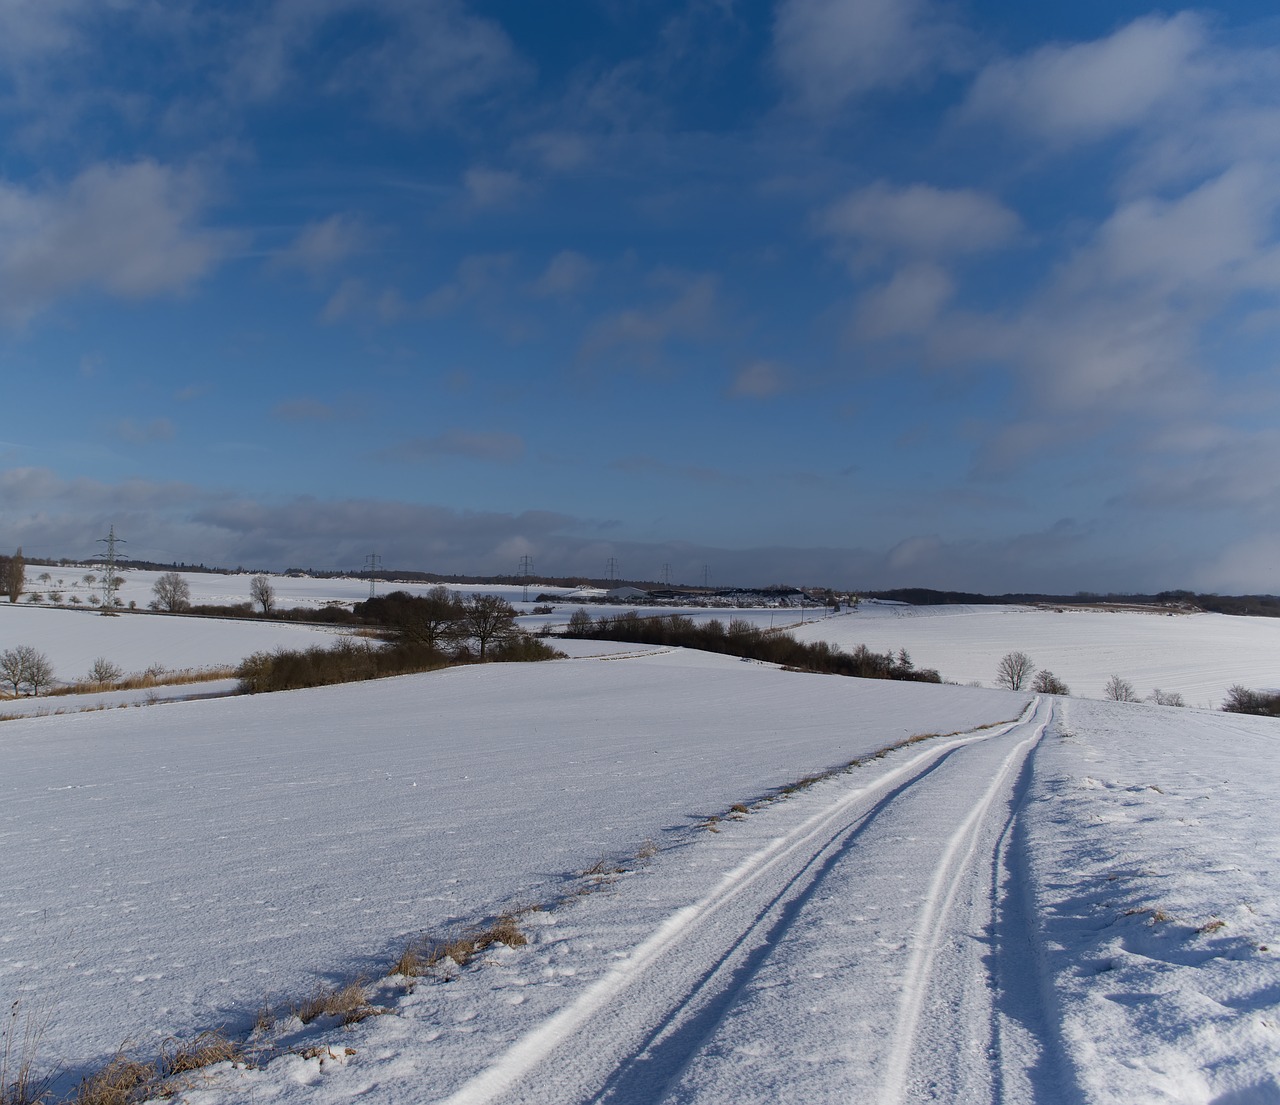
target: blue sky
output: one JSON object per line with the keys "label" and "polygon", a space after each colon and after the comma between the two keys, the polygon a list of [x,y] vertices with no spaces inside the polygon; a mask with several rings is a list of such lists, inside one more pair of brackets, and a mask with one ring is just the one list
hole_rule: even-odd
{"label": "blue sky", "polygon": [[1276,384],[1280,299],[1280,22],[1265,3],[1182,9],[1090,0],[1070,5],[894,0],[558,0],[275,0],[269,3],[132,0],[9,0],[0,7],[0,483],[0,543],[36,555],[88,555],[113,523],[135,557],[236,566],[356,568],[375,550],[389,566],[466,573],[514,572],[527,554],[540,574],[601,576],[613,556],[626,577],[740,583],[1015,590],[1280,590],[1280,392]]}

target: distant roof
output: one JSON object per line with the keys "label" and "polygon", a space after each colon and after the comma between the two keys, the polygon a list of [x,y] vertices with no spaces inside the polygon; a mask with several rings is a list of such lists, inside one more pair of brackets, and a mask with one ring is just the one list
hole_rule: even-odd
{"label": "distant roof", "polygon": [[631,586],[624,586],[608,591],[604,596],[611,599],[632,599],[648,597],[648,592]]}

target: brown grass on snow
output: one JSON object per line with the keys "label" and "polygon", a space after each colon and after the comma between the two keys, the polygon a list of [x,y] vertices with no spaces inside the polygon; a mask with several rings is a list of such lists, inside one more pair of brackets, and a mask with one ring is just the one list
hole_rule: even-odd
{"label": "brown grass on snow", "polygon": [[506,914],[499,917],[485,929],[458,935],[438,941],[429,939],[416,941],[407,946],[390,968],[389,975],[399,975],[409,979],[422,977],[449,960],[460,967],[468,964],[481,952],[492,945],[501,944],[510,947],[524,946],[529,942],[513,915]]}

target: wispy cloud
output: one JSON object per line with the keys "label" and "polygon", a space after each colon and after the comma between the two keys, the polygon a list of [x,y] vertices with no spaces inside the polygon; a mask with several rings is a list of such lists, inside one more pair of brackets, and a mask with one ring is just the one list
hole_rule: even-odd
{"label": "wispy cloud", "polygon": [[272,416],[283,421],[302,422],[329,421],[337,417],[337,410],[331,405],[310,397],[302,397],[296,399],[284,401],[272,408]]}
{"label": "wispy cloud", "polygon": [[952,18],[948,7],[925,0],[782,0],[778,7],[774,31],[774,61],[778,73],[793,100],[806,110],[827,114],[852,99],[878,89],[896,89],[927,84],[942,73],[965,69],[971,63],[971,35]]}
{"label": "wispy cloud", "polygon": [[157,418],[143,423],[127,418],[116,423],[116,434],[123,440],[133,444],[149,444],[173,439],[176,432],[174,424],[168,418]]}
{"label": "wispy cloud", "polygon": [[519,435],[498,431],[467,431],[454,429],[435,436],[414,438],[384,450],[378,454],[380,459],[396,462],[427,462],[449,457],[454,457],[493,462],[509,463],[519,459],[525,451],[525,442]]}
{"label": "wispy cloud", "polygon": [[181,170],[147,160],[124,164],[98,164],[86,169],[67,185],[38,191],[0,181],[0,317],[19,325],[65,296],[90,288],[125,300],[180,294],[206,275],[243,243],[243,235],[201,226],[205,203],[205,184],[196,170]]}

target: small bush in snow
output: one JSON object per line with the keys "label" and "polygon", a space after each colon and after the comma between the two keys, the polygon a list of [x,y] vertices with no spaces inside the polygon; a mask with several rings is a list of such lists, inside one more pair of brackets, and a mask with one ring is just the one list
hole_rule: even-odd
{"label": "small bush in snow", "polygon": [[116,683],[122,678],[123,674],[121,667],[105,657],[100,657],[95,660],[88,673],[87,680],[94,685],[99,686]]}
{"label": "small bush in snow", "polygon": [[1280,694],[1249,690],[1240,685],[1234,685],[1229,689],[1222,711],[1274,717],[1280,717]]}
{"label": "small bush in snow", "polygon": [[1038,693],[1062,695],[1066,695],[1070,693],[1067,685],[1050,671],[1045,669],[1037,673],[1032,684],[1032,690]]}
{"label": "small bush in snow", "polygon": [[1114,673],[1109,679],[1104,687],[1104,697],[1109,700],[1125,702],[1137,702],[1139,699],[1132,684]]}

